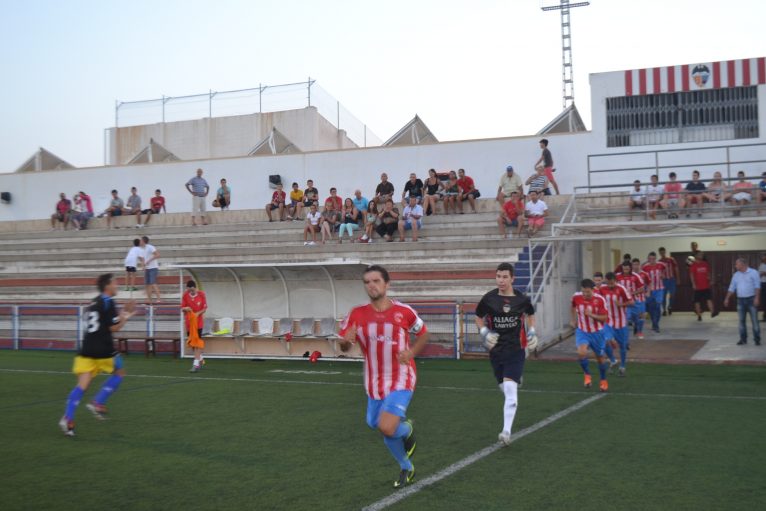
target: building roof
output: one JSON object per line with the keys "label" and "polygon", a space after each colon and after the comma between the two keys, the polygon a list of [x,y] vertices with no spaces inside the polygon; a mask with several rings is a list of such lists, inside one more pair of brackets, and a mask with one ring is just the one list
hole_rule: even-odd
{"label": "building roof", "polygon": [[385,146],[417,145],[427,143],[435,143],[439,141],[435,136],[420,118],[417,114],[415,117],[406,124],[382,145]]}
{"label": "building roof", "polygon": [[178,157],[151,138],[150,139],[149,143],[132,158],[126,164],[136,164],[161,162],[180,161]]}
{"label": "building roof", "polygon": [[64,160],[45,149],[40,147],[35,153],[20,166],[16,170],[17,173],[26,172],[32,172],[48,170],[74,169],[75,167]]}
{"label": "building roof", "polygon": [[587,131],[583,121],[574,103],[565,109],[536,134],[543,135],[557,133],[571,133]]}
{"label": "building roof", "polygon": [[299,153],[304,152],[299,148],[274,126],[267,137],[257,143],[253,149],[248,154],[249,156],[278,155]]}

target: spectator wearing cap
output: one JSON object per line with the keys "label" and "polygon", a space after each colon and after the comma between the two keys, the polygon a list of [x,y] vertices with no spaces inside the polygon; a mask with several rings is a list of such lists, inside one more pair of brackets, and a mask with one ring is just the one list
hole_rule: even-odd
{"label": "spectator wearing cap", "polygon": [[208,196],[210,188],[207,182],[203,177],[203,170],[199,167],[196,172],[196,176],[190,179],[185,185],[185,187],[192,196],[192,226],[197,226],[196,219],[199,216],[203,225],[207,225],[206,216],[206,209],[205,198]]}
{"label": "spectator wearing cap", "polygon": [[300,188],[297,182],[292,182],[292,188],[289,195],[290,202],[288,206],[287,217],[288,220],[301,220],[301,213],[303,208],[304,196],[304,192]]}
{"label": "spectator wearing cap", "polygon": [[117,190],[112,190],[111,192],[112,198],[109,207],[105,210],[104,214],[107,218],[107,228],[111,228],[111,218],[122,215],[124,208],[124,202],[119,196]]}
{"label": "spectator wearing cap", "polygon": [[57,230],[57,222],[61,223],[64,230],[67,230],[71,215],[72,205],[71,201],[67,199],[65,193],[61,192],[59,197],[60,199],[56,205],[54,214],[51,215],[51,230]]}
{"label": "spectator wearing cap", "polygon": [[279,217],[279,221],[285,221],[285,210],[286,194],[283,190],[283,185],[280,183],[276,185],[276,190],[273,192],[271,200],[265,207],[269,222],[273,221],[272,211],[278,210]]}
{"label": "spectator wearing cap", "polygon": [[[138,221],[141,226],[144,227],[148,224],[152,216],[163,212],[167,213],[166,209],[165,200],[160,189],[155,189],[155,195],[150,200],[150,208],[142,210],[138,217]],[[141,215],[145,215],[145,219],[144,223],[141,222]]]}
{"label": "spectator wearing cap", "polygon": [[509,165],[506,168],[506,173],[501,177],[498,189],[497,200],[501,205],[501,206],[510,198],[513,191],[517,191],[522,198],[523,196],[523,180],[516,174],[515,174],[513,166]]}
{"label": "spectator wearing cap", "polygon": [[343,202],[341,197],[337,195],[337,190],[334,186],[330,190],[330,196],[326,199],[324,203],[324,207],[327,208],[327,203],[332,202],[334,206],[334,210],[339,213],[342,208]]}
{"label": "spectator wearing cap", "polygon": [[506,237],[506,227],[516,227],[516,236],[519,236],[524,222],[524,204],[517,191],[513,191],[509,200],[503,206],[497,220],[500,235]]}
{"label": "spectator wearing cap", "polygon": [[692,208],[691,205],[696,205],[697,213],[698,218],[702,216],[702,208],[706,190],[706,186],[700,179],[700,174],[698,170],[694,170],[692,173],[692,180],[686,184],[685,188],[687,196],[686,199],[686,219],[690,216],[689,212]]}
{"label": "spectator wearing cap", "polygon": [[548,214],[548,208],[544,201],[540,200],[538,192],[532,191],[528,194],[530,199],[525,206],[525,215],[527,222],[528,235],[532,237],[544,226],[545,218]]}
{"label": "spectator wearing cap", "polygon": [[451,209],[452,213],[457,213],[457,208],[459,192],[458,178],[455,171],[449,171],[449,175],[447,183],[444,186],[444,205],[445,213],[449,214]]}
{"label": "spectator wearing cap", "polygon": [[[553,187],[557,195],[560,194],[558,186],[554,177],[554,164],[552,154],[548,148],[549,142],[547,139],[540,139],[539,144],[542,151],[541,155],[534,167],[542,166],[545,175],[548,181]],[[549,193],[545,195],[551,195]]]}
{"label": "spectator wearing cap", "polygon": [[424,188],[422,180],[418,178],[415,173],[411,173],[408,180],[405,184],[402,194],[402,207],[406,207],[409,203],[409,197],[414,196],[419,204],[422,202],[423,192],[423,188]]}
{"label": "spectator wearing cap", "polygon": [[376,187],[374,200],[379,204],[384,204],[388,199],[392,199],[395,190],[393,184],[388,181],[388,177],[386,173],[381,173],[381,181]]}
{"label": "spectator wearing cap", "polygon": [[405,241],[405,230],[412,230],[412,241],[417,243],[419,231],[422,227],[423,208],[417,201],[416,197],[410,194],[409,203],[404,209],[401,217],[398,223],[398,228],[401,242]]}
{"label": "spectator wearing cap", "polygon": [[474,180],[470,177],[466,175],[465,170],[461,168],[457,173],[458,178],[457,182],[459,190],[459,194],[457,200],[457,204],[461,214],[463,213],[463,207],[462,203],[467,200],[473,213],[476,213],[476,199],[480,197],[480,192],[475,186]]}

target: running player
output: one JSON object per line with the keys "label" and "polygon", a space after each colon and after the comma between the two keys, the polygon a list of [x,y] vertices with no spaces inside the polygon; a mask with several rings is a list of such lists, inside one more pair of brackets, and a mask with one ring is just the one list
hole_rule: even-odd
{"label": "running player", "polygon": [[[618,347],[618,343],[616,341],[610,324],[607,321],[604,326],[605,353],[609,361],[609,372],[612,373],[614,367],[618,365],[617,361],[614,354],[614,349]],[[594,292],[600,295],[600,290],[604,283],[604,277],[602,272],[595,272],[593,276],[594,285]]]}
{"label": "running player", "polygon": [[[628,290],[634,302],[628,309],[628,322],[632,323],[634,333],[639,338],[643,338],[643,316],[645,312],[644,280],[641,276],[633,271],[633,264],[629,261],[624,261],[621,267],[622,270],[620,274],[616,275],[616,281]],[[625,348],[629,350],[630,342],[630,337]],[[635,266],[639,267],[639,262],[636,258]]]}
{"label": "running player", "polygon": [[574,294],[571,301],[571,325],[575,330],[575,337],[580,365],[584,373],[584,386],[589,389],[593,383],[589,368],[588,347],[593,351],[599,364],[600,382],[599,387],[602,393],[608,391],[607,372],[608,364],[605,357],[605,342],[603,328],[608,315],[604,298],[594,292],[595,283],[589,279],[583,279],[581,283],[581,291]]}
{"label": "running player", "polygon": [[125,375],[122,360],[114,347],[112,333],[119,331],[134,314],[135,304],[129,301],[118,315],[113,298],[118,292],[118,285],[112,274],[104,274],[97,279],[97,286],[100,293],[91,303],[86,312],[86,320],[87,328],[80,351],[74,360],[73,371],[77,376],[77,384],[68,396],[64,415],[59,422],[59,426],[66,436],[75,436],[74,427],[74,417],[76,409],[94,377],[101,372],[111,374],[91,403],[85,406],[97,418],[102,420],[106,418],[106,401],[119,387]]}
{"label": "running player", "polygon": [[[394,488],[401,488],[413,481],[416,472],[411,460],[416,447],[412,422],[406,419],[407,408],[412,398],[416,382],[416,370],[415,357],[421,352],[428,340],[429,336],[426,326],[414,310],[410,307],[387,297],[390,280],[389,272],[381,266],[373,265],[364,270],[363,282],[371,303],[353,308],[342,324],[339,334],[344,340],[339,343],[342,350],[347,351],[352,343],[358,342],[364,356],[365,387],[368,397],[366,421],[370,428],[379,430],[384,435],[384,443],[400,466],[400,475],[394,483]],[[410,345],[410,334],[415,335],[415,342]]]}
{"label": "running player", "polygon": [[646,301],[646,305],[652,324],[652,330],[656,333],[660,332],[659,324],[660,322],[664,289],[663,276],[666,270],[666,266],[664,263],[657,261],[657,254],[653,251],[648,254],[648,261],[640,268],[648,274],[649,278],[649,293]]}
{"label": "running player", "polygon": [[624,378],[627,354],[627,347],[629,336],[627,324],[626,309],[634,303],[630,292],[623,286],[617,283],[615,273],[609,272],[605,275],[606,283],[599,288],[599,293],[606,301],[608,316],[608,323],[612,338],[618,343],[620,354],[620,360],[619,375]]}
{"label": "running player", "polygon": [[518,386],[521,382],[526,355],[526,349],[535,350],[538,342],[535,332],[534,308],[529,298],[511,286],[514,280],[514,267],[509,263],[501,263],[496,270],[496,280],[497,288],[484,295],[477,306],[475,322],[486,347],[489,351],[491,364],[500,389],[505,397],[503,409],[503,428],[498,437],[499,441],[506,445],[510,444],[511,430],[517,407]]}
{"label": "running player", "polygon": [[672,315],[672,306],[676,292],[678,278],[679,276],[678,264],[675,258],[667,256],[665,247],[659,247],[660,262],[666,266],[663,275],[663,285],[664,287],[662,303],[662,316]]}

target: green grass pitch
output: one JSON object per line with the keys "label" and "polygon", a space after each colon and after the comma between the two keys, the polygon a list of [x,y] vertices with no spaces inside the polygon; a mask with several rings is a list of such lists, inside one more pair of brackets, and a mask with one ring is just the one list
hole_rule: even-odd
{"label": "green grass pitch", "polygon": [[[190,361],[126,356],[128,377],[110,402],[110,420],[98,423],[81,405],[77,417],[77,438],[64,438],[56,425],[75,378],[70,373],[72,353],[2,351],[0,355],[0,510],[155,510],[358,510],[394,493],[391,484],[398,471],[379,435],[365,427],[366,396],[361,385],[361,363],[209,360],[204,373],[189,375]],[[393,505],[390,509],[407,510],[673,509],[760,509],[766,501],[765,467],[766,463],[766,368],[738,366],[675,366],[634,364],[627,379],[611,378],[609,395]],[[502,395],[496,390],[487,361],[427,361],[419,361],[419,385],[408,414],[415,422],[419,446],[414,460],[420,480],[495,442],[501,423]],[[528,362],[514,431],[520,431],[596,393],[582,388],[577,363]],[[89,399],[105,379],[102,375],[85,396]]]}

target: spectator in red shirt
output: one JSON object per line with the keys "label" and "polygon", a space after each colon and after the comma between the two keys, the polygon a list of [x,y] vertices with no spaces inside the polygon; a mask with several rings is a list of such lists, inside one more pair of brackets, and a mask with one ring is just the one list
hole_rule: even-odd
{"label": "spectator in red shirt", "polygon": [[[207,303],[205,293],[198,290],[194,280],[189,280],[186,285],[187,290],[182,297],[181,311],[186,313],[186,317],[185,324],[188,337],[189,331],[190,315],[195,315],[197,319],[197,331],[199,336],[202,337],[202,332],[204,324],[204,314],[207,309]],[[201,348],[193,348],[194,360],[191,372],[198,372],[204,362]]]}
{"label": "spectator in red shirt", "polygon": [[[165,199],[162,195],[161,189],[157,189],[154,196],[150,199],[150,208],[141,211],[138,216],[138,223],[140,227],[145,227],[150,222],[151,215],[155,214],[159,214],[162,212],[166,213]],[[141,214],[146,215],[145,223],[141,223]]]}
{"label": "spectator in red shirt", "polygon": [[506,235],[506,227],[516,227],[516,236],[519,236],[523,227],[524,203],[519,197],[518,191],[513,191],[510,198],[503,206],[497,221],[500,233],[504,238]]}
{"label": "spectator in red shirt", "polygon": [[668,218],[673,219],[678,219],[678,210],[685,207],[685,201],[681,194],[683,189],[682,184],[676,181],[677,177],[676,172],[670,172],[669,177],[670,181],[664,185],[664,199],[661,204],[662,208],[668,210]]}
{"label": "spectator in red shirt", "polygon": [[461,214],[463,213],[463,209],[462,202],[468,200],[473,213],[476,213],[476,199],[480,197],[480,192],[475,188],[475,184],[473,179],[465,174],[465,170],[461,168],[458,171],[458,178],[457,183],[459,190],[458,200],[457,204]]}
{"label": "spectator in red shirt", "polygon": [[695,260],[689,267],[689,274],[692,287],[694,291],[693,299],[695,311],[698,317],[698,321],[702,321],[702,303],[705,302],[709,311],[711,312],[711,317],[717,316],[719,312],[714,309],[711,291],[712,271],[709,263],[704,260],[704,255],[702,251],[697,251],[694,256]]}
{"label": "spectator in red shirt", "polygon": [[273,192],[271,202],[266,205],[265,209],[270,222],[273,222],[272,211],[278,210],[279,214],[279,221],[284,221],[286,210],[285,208],[286,194],[283,190],[283,185],[280,183],[276,185],[276,190]]}
{"label": "spectator in red shirt", "polygon": [[56,203],[55,213],[51,217],[51,230],[57,230],[57,222],[63,223],[63,229],[66,230],[69,222],[72,205],[70,200],[66,198],[66,195],[62,192],[60,195],[60,200]]}
{"label": "spectator in red shirt", "polygon": [[325,201],[325,209],[328,202],[333,202],[335,211],[340,212],[343,208],[343,201],[341,197],[337,195],[337,189],[334,187],[330,189],[330,195]]}

